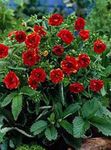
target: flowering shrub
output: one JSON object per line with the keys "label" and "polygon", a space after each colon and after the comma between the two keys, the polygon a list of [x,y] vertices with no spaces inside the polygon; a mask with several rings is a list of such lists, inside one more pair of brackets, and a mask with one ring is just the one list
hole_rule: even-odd
{"label": "flowering shrub", "polygon": [[[0,99],[1,115],[2,116],[1,123],[1,132],[0,132],[2,141],[10,135],[9,133],[14,130],[32,139],[41,140],[41,142],[45,143],[57,140],[61,137],[63,138],[65,142],[75,147],[75,139],[86,138],[96,128],[105,135],[111,135],[111,114],[104,103],[107,94],[105,81],[107,72],[102,65],[102,54],[107,51],[107,47],[103,40],[101,39],[94,33],[85,28],[86,21],[82,18],[77,18],[73,15],[65,19],[60,14],[54,14],[49,17],[43,17],[43,20],[32,17],[26,22],[24,31],[15,31],[9,34],[7,38],[0,45],[0,87],[1,101]],[[18,137],[13,134],[12,133],[12,139]]]}

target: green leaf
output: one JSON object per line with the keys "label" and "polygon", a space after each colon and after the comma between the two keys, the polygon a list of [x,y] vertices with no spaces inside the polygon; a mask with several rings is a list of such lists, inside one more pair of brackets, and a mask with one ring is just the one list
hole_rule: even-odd
{"label": "green leaf", "polygon": [[84,137],[86,131],[89,129],[90,125],[88,121],[83,120],[83,118],[81,117],[76,117],[73,122],[73,136],[76,138]]}
{"label": "green leaf", "polygon": [[54,126],[50,126],[52,127],[47,128],[45,132],[45,134],[46,138],[50,141],[55,140],[57,139],[57,135],[58,135],[56,128]]}
{"label": "green leaf", "polygon": [[95,99],[94,99],[90,101],[87,101],[83,106],[81,112],[82,110],[82,114],[83,118],[87,118],[87,119],[92,117],[98,110],[100,106],[100,102]]}
{"label": "green leaf", "polygon": [[111,119],[107,117],[93,116],[90,121],[91,124],[97,128],[98,128],[99,131],[103,133],[103,134],[107,136],[111,136]]}
{"label": "green leaf", "polygon": [[80,107],[79,103],[74,103],[76,104],[72,104],[67,107],[63,114],[64,119],[65,118],[73,114],[79,110],[80,108]]}
{"label": "green leaf", "polygon": [[109,65],[110,66],[106,67],[104,72],[102,72],[106,74],[105,75],[107,78],[111,73],[111,66]]}
{"label": "green leaf", "polygon": [[33,124],[32,125],[30,131],[33,132],[34,136],[35,135],[39,134],[47,128],[47,122],[43,120],[40,120],[38,121]]}
{"label": "green leaf", "polygon": [[5,133],[0,132],[0,144],[2,142],[5,135]]}
{"label": "green leaf", "polygon": [[18,120],[17,119],[22,109],[22,95],[18,95],[14,97],[12,101],[12,112],[14,119],[14,120]]}
{"label": "green leaf", "polygon": [[62,109],[62,107],[61,102],[60,104],[59,102],[55,104],[55,109],[56,119],[61,119],[63,114]]}
{"label": "green leaf", "polygon": [[105,96],[107,93],[104,87],[101,89],[101,92],[102,96]]}
{"label": "green leaf", "polygon": [[30,88],[31,87],[25,86],[23,88],[22,87],[20,91],[22,95],[23,94],[28,96],[32,96],[35,95],[37,91]]}
{"label": "green leaf", "polygon": [[60,124],[69,134],[73,135],[73,125],[67,121],[66,120],[62,120],[60,123]]}
{"label": "green leaf", "polygon": [[4,107],[8,105],[11,101],[17,94],[16,92],[12,92],[11,94],[7,95],[4,99],[1,104],[1,107]]}

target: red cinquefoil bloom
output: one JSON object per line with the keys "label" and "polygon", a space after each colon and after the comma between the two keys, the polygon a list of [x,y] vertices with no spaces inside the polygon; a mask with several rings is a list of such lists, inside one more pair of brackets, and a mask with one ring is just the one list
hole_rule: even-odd
{"label": "red cinquefoil bloom", "polygon": [[46,36],[47,32],[46,34],[46,31],[45,31],[43,26],[34,25],[34,30],[37,34],[41,36],[41,37]]}
{"label": "red cinquefoil bloom", "polygon": [[63,16],[62,16],[59,14],[54,14],[51,16],[50,17],[48,21],[48,24],[52,26],[57,26],[61,25],[63,21],[64,21]]}
{"label": "red cinquefoil bloom", "polygon": [[78,62],[79,68],[85,68],[89,66],[90,62],[90,57],[86,54],[80,54],[78,58]]}
{"label": "red cinquefoil bloom", "polygon": [[65,29],[61,29],[57,35],[57,36],[63,40],[66,44],[70,44],[74,39],[74,36],[73,35],[69,30]]}
{"label": "red cinquefoil bloom", "polygon": [[30,86],[31,88],[36,90],[38,87],[38,83],[31,75],[28,79],[29,88]]}
{"label": "red cinquefoil bloom", "polygon": [[36,64],[37,60],[37,55],[35,51],[33,50],[26,50],[28,51],[24,51],[22,54],[23,63],[26,65],[31,67],[32,66]]}
{"label": "red cinquefoil bloom", "polygon": [[8,52],[9,48],[3,44],[0,44],[0,58],[4,58],[8,56]]}
{"label": "red cinquefoil bloom", "polygon": [[59,68],[51,70],[50,74],[50,78],[52,82],[56,84],[62,81],[64,76],[63,71]]}
{"label": "red cinquefoil bloom", "polygon": [[32,70],[30,75],[32,78],[36,80],[36,82],[40,83],[38,82],[44,82],[46,79],[46,73],[44,69],[42,68],[34,68],[36,69]]}
{"label": "red cinquefoil bloom", "polygon": [[27,47],[30,48],[37,48],[40,43],[40,41],[41,39],[39,35],[35,33],[30,33],[32,34],[29,34],[26,38],[25,42]]}
{"label": "red cinquefoil bloom", "polygon": [[76,59],[72,56],[66,56],[65,61],[64,59],[61,63],[61,67],[64,73],[67,73],[65,74],[69,75],[73,73],[76,73],[78,69],[78,63]]}
{"label": "red cinquefoil bloom", "polygon": [[26,37],[26,33],[23,31],[16,31],[15,34],[15,38],[17,41],[17,42],[21,43],[25,41]]}
{"label": "red cinquefoil bloom", "polygon": [[96,79],[92,79],[91,81],[90,79],[90,86],[89,86],[92,91],[97,92],[98,92],[103,88],[104,84],[103,80]]}
{"label": "red cinquefoil bloom", "polygon": [[84,87],[83,84],[79,83],[80,82],[76,82],[71,84],[70,84],[69,88],[70,92],[75,93],[76,94],[84,91]]}
{"label": "red cinquefoil bloom", "polygon": [[60,45],[57,45],[53,47],[53,50],[52,50],[55,55],[60,56],[62,55],[64,51],[64,47]]}
{"label": "red cinquefoil bloom", "polygon": [[98,54],[99,54],[103,53],[106,49],[106,44],[102,41],[98,39],[98,41],[97,39],[94,43],[94,51]]}
{"label": "red cinquefoil bloom", "polygon": [[5,84],[6,88],[10,89],[10,90],[18,88],[18,87],[20,83],[19,79],[16,74],[12,71],[10,71],[5,77],[3,80],[4,84]]}
{"label": "red cinquefoil bloom", "polygon": [[83,41],[84,41],[88,40],[90,35],[89,30],[81,30],[79,33],[79,35]]}
{"label": "red cinquefoil bloom", "polygon": [[77,31],[79,31],[83,29],[84,29],[85,24],[85,20],[81,17],[80,18],[79,16],[75,22],[74,26]]}

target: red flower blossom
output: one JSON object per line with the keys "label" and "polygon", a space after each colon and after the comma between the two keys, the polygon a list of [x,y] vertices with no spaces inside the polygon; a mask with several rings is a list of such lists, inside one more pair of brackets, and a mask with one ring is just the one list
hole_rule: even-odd
{"label": "red flower blossom", "polygon": [[74,25],[76,30],[79,31],[82,29],[84,29],[85,24],[85,20],[81,17],[78,17],[77,20],[76,20]]}
{"label": "red flower blossom", "polygon": [[62,16],[59,14],[54,14],[51,16],[50,17],[48,21],[49,25],[56,26],[57,26],[61,25],[63,21],[64,21],[63,16]]}
{"label": "red flower blossom", "polygon": [[26,33],[23,31],[16,31],[15,34],[15,39],[20,43],[24,42],[26,38]]}
{"label": "red flower blossom", "polygon": [[45,31],[43,26],[34,25],[34,30],[37,34],[38,32],[38,35],[42,37],[45,36],[46,36],[47,32],[46,34],[46,31]]}
{"label": "red flower blossom", "polygon": [[78,82],[70,84],[69,88],[70,92],[77,94],[78,93],[83,92],[84,88],[84,87],[81,83]]}
{"label": "red flower blossom", "polygon": [[31,88],[36,90],[38,87],[38,83],[31,75],[28,79],[29,88],[30,86]]}
{"label": "red flower blossom", "polygon": [[94,51],[98,54],[100,54],[106,50],[106,44],[100,40],[99,39],[95,41],[94,44]]}
{"label": "red flower blossom", "polygon": [[59,68],[51,70],[50,74],[50,78],[52,82],[56,84],[62,81],[64,76],[63,73],[63,71]]}
{"label": "red flower blossom", "polygon": [[72,56],[66,56],[65,61],[64,59],[61,63],[61,67],[64,73],[67,73],[65,74],[69,75],[73,73],[76,73],[78,69],[78,63],[76,59]]}
{"label": "red flower blossom", "polygon": [[26,65],[31,67],[32,66],[36,64],[37,60],[37,55],[35,51],[33,50],[26,50],[28,51],[24,51],[22,54],[23,63]]}
{"label": "red flower blossom", "polygon": [[3,81],[6,87],[11,90],[14,89],[18,88],[18,87],[20,83],[19,79],[16,74],[12,71],[10,71],[5,77]]}
{"label": "red flower blossom", "polygon": [[91,81],[90,79],[90,86],[89,86],[91,90],[95,92],[99,92],[103,87],[104,85],[103,80],[96,79],[92,79]]}
{"label": "red flower blossom", "polygon": [[64,49],[61,45],[57,45],[53,47],[53,50],[52,50],[55,55],[60,56],[63,54],[64,50]]}
{"label": "red flower blossom", "polygon": [[37,48],[40,43],[40,41],[41,39],[39,35],[35,33],[30,33],[32,34],[29,34],[26,38],[25,42],[27,47],[30,48]]}
{"label": "red flower blossom", "polygon": [[42,68],[37,68],[31,71],[31,77],[37,81],[35,82],[44,82],[46,79],[46,73],[44,69]]}
{"label": "red flower blossom", "polygon": [[79,33],[79,35],[83,41],[88,40],[90,35],[89,32],[89,30],[81,30]]}
{"label": "red flower blossom", "polygon": [[80,54],[78,58],[79,69],[80,68],[85,68],[89,66],[90,62],[90,57],[86,54]]}
{"label": "red flower blossom", "polygon": [[66,44],[70,44],[74,39],[74,37],[72,33],[68,30],[67,29],[64,29],[60,30],[58,34],[56,35],[63,40]]}
{"label": "red flower blossom", "polygon": [[3,44],[0,44],[0,58],[4,58],[8,56],[8,52],[9,48]]}

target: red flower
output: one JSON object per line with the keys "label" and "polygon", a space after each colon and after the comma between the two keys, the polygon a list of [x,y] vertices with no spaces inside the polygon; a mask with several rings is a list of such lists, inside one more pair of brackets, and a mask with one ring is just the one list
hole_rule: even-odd
{"label": "red flower", "polygon": [[47,34],[46,31],[45,31],[43,26],[34,25],[34,30],[37,34],[38,32],[39,37],[40,35],[41,37],[46,35]]}
{"label": "red flower", "polygon": [[18,87],[20,83],[19,79],[16,74],[12,71],[10,71],[5,77],[3,81],[6,87],[11,90],[14,89],[18,88]]}
{"label": "red flower", "polygon": [[79,69],[80,68],[85,68],[89,66],[90,62],[90,57],[86,54],[80,54],[78,58]]}
{"label": "red flower", "polygon": [[85,20],[82,18],[80,17],[79,16],[75,22],[75,26],[74,24],[76,30],[79,31],[82,29],[84,29],[85,24]]}
{"label": "red flower", "polygon": [[50,78],[52,82],[56,84],[62,81],[64,76],[63,73],[63,71],[59,68],[51,70],[50,74]]}
{"label": "red flower", "polygon": [[61,45],[57,45],[53,47],[53,50],[52,50],[55,55],[60,56],[63,54],[64,50],[64,49]]}
{"label": "red flower", "polygon": [[49,25],[56,26],[57,26],[61,25],[63,21],[64,21],[63,16],[62,16],[59,14],[53,14],[49,19],[48,21]]}
{"label": "red flower", "polygon": [[65,61],[64,59],[61,63],[61,67],[64,73],[67,73],[65,74],[69,75],[73,73],[76,73],[78,69],[78,63],[76,59],[72,56],[66,56]]}
{"label": "red flower", "polygon": [[99,39],[95,41],[94,44],[94,51],[98,54],[100,54],[106,50],[106,44],[100,40]]}
{"label": "red flower", "polygon": [[81,30],[79,33],[79,35],[83,41],[88,40],[90,35],[89,32],[89,30]]}
{"label": "red flower", "polygon": [[70,92],[77,94],[78,93],[82,92],[84,89],[84,87],[81,83],[78,82],[70,84],[69,88]]}
{"label": "red flower", "polygon": [[15,34],[15,39],[20,43],[24,42],[26,38],[26,33],[23,31],[16,31]]}
{"label": "red flower", "polygon": [[29,34],[26,38],[25,42],[27,47],[30,48],[37,48],[40,43],[41,38],[40,37],[38,34],[34,33],[30,34]]}
{"label": "red flower", "polygon": [[91,80],[90,81],[90,86],[89,86],[91,90],[95,92],[99,92],[103,87],[104,85],[103,80],[93,79]]}
{"label": "red flower", "polygon": [[33,70],[32,69],[31,76],[34,80],[35,79],[36,82],[44,82],[46,79],[46,71],[45,73],[44,69],[40,68],[37,68]]}
{"label": "red flower", "polygon": [[66,44],[70,44],[74,39],[74,37],[72,33],[68,30],[67,29],[64,29],[60,30],[58,34],[56,35],[63,40]]}
{"label": "red flower", "polygon": [[38,83],[31,75],[28,79],[29,88],[30,86],[31,88],[36,90],[38,87]]}
{"label": "red flower", "polygon": [[23,63],[26,65],[31,67],[32,66],[36,64],[37,60],[37,55],[35,51],[33,50],[26,50],[28,51],[24,51],[22,54]]}
{"label": "red flower", "polygon": [[3,44],[0,44],[0,58],[4,58],[8,56],[8,52],[9,48]]}

